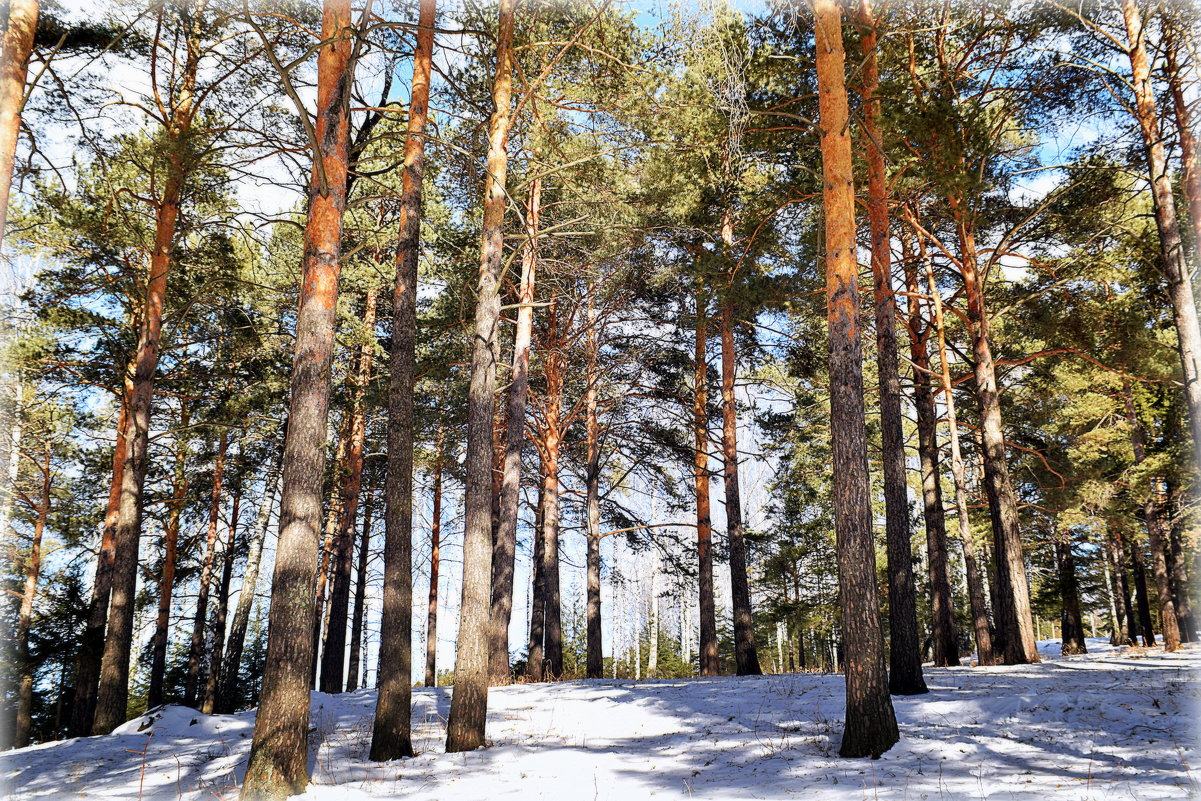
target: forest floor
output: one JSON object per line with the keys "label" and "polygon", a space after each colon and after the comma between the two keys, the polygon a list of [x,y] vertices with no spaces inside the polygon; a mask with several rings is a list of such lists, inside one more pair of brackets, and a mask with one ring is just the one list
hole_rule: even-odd
{"label": "forest floor", "polygon": [[[894,698],[902,741],[877,761],[837,758],[843,708],[843,679],[838,675],[790,674],[759,677],[645,681],[608,680],[513,686],[490,691],[488,731],[491,747],[463,755],[442,753],[450,688],[414,690],[415,758],[383,765],[367,761],[375,693],[313,694],[310,772],[313,779],[305,800],[392,798],[451,801],[510,799],[633,801],[644,799],[1068,799],[1083,801],[1201,798],[1201,749],[1195,724],[1201,709],[1201,647],[1165,655],[1161,649],[1111,649],[1105,640],[1089,640],[1089,655],[1061,658],[1057,641],[1040,646],[1048,661],[1030,667],[926,669],[929,695]],[[255,712],[209,717],[184,707],[167,707],[126,724],[111,735],[43,744],[0,756],[0,789],[15,799],[235,799],[251,741]]]}

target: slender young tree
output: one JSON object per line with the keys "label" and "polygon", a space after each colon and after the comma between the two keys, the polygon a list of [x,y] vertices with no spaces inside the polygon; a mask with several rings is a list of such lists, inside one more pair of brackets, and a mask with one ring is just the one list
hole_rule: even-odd
{"label": "slender young tree", "polygon": [[[737,426],[737,408],[735,395],[736,365],[733,298],[728,296],[722,301],[720,313],[721,373],[723,467],[731,580],[731,594],[734,628],[736,670],[738,675],[761,675],[761,670],[756,646],[746,563],[746,539],[742,510],[738,463]],[[733,249],[734,241],[732,217],[727,210],[722,219],[722,240],[728,251]],[[657,647],[657,640],[652,642],[652,647]]]}
{"label": "slender young tree", "polygon": [[507,403],[499,519],[492,565],[492,626],[490,636],[490,668],[492,684],[507,684],[510,677],[508,645],[513,601],[514,567],[520,494],[522,452],[525,441],[525,423],[529,392],[529,371],[534,311],[533,306],[538,257],[538,239],[542,182],[540,177],[535,177],[530,184],[526,210],[526,241],[522,255],[522,269],[514,343],[511,378]]}
{"label": "slender young tree", "polygon": [[880,119],[880,99],[878,95],[877,30],[871,0],[860,0],[861,49],[863,54],[862,85],[864,141],[868,168],[868,206],[871,242],[871,262],[874,294],[885,507],[888,574],[890,646],[889,688],[893,694],[910,695],[928,692],[922,674],[909,523],[908,494],[896,332],[896,305],[892,282],[891,251],[887,178]]}
{"label": "slender young tree", "polygon": [[411,569],[414,420],[413,396],[416,377],[416,307],[425,139],[434,37],[435,0],[421,0],[418,37],[415,53],[402,182],[400,233],[393,297],[393,331],[390,367],[388,442],[388,466],[385,486],[385,568],[379,684],[370,758],[375,762],[411,756],[411,652],[412,580]]}
{"label": "slender young tree", "polygon": [[[178,90],[170,95],[170,105],[159,108],[160,122],[163,128],[166,165],[161,192],[155,203],[154,247],[151,255],[130,386],[125,455],[114,540],[111,594],[92,733],[105,735],[125,720],[133,629],[144,481],[146,476],[150,418],[158,363],[169,273],[171,269],[182,190],[193,165],[188,153],[196,107],[196,84],[200,58],[200,41],[205,1],[201,0],[180,10],[185,50]],[[166,7],[159,7],[160,20],[168,12]],[[154,47],[151,58],[157,60],[158,48]]]}
{"label": "slender young tree", "polygon": [[305,228],[305,262],[297,322],[287,430],[284,448],[279,540],[276,552],[263,682],[250,757],[240,797],[245,801],[265,801],[303,792],[308,782],[307,773],[310,675],[313,662],[314,574],[312,557],[319,545],[335,319],[349,155],[349,102],[353,78],[351,57],[354,37],[349,0],[325,0],[318,58],[318,91],[309,212]]}
{"label": "slender young tree", "polygon": [[463,586],[455,681],[449,718],[446,751],[453,752],[473,750],[484,745],[489,676],[490,586],[492,554],[492,423],[496,376],[498,330],[500,322],[500,285],[503,267],[503,226],[506,201],[507,145],[509,126],[513,63],[512,46],[515,0],[499,0],[496,69],[492,90],[493,110],[489,123],[483,225],[468,398]]}
{"label": "slender young tree", "polygon": [[871,525],[860,337],[853,166],[849,133],[841,9],[835,0],[814,0],[821,144],[824,184],[825,234],[828,314],[833,492],[846,685],[846,715],[840,753],[843,757],[879,756],[897,742],[899,735],[889,688],[877,599],[874,546]]}
{"label": "slender young tree", "polygon": [[599,318],[596,307],[593,286],[588,295],[586,352],[587,366],[585,397],[586,462],[585,467],[586,581],[586,673],[588,678],[603,678],[603,660],[601,590],[600,474],[600,424],[598,411],[599,357]]}
{"label": "slender young tree", "polygon": [[707,332],[708,322],[707,302],[703,289],[698,288],[695,294],[695,316],[693,402],[694,461],[693,472],[696,501],[699,609],[699,632],[700,676],[716,676],[719,672],[719,662],[715,609],[710,501],[709,448],[707,378]]}

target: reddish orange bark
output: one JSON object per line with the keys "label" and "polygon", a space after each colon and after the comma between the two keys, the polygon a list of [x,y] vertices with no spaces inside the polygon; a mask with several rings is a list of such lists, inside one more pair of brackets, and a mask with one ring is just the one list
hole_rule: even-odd
{"label": "reddish orange bark", "polygon": [[354,38],[349,0],[326,0],[323,10],[321,46],[318,55],[317,117],[310,208],[305,230],[305,262],[290,390],[289,421],[285,442],[279,540],[276,553],[263,684],[250,758],[240,798],[249,801],[301,793],[307,784],[310,673],[313,662],[314,588],[313,556],[319,545],[332,358],[340,266],[342,219],[345,208],[349,158],[349,107],[352,78],[351,58]]}

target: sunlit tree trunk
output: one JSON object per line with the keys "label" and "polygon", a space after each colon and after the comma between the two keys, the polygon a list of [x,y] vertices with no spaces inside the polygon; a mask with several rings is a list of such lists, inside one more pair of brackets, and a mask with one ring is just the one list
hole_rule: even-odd
{"label": "sunlit tree trunk", "polygon": [[201,3],[187,11],[186,53],[180,86],[170,118],[165,121],[165,175],[155,211],[155,235],[138,334],[129,399],[126,453],[115,531],[112,586],[93,726],[93,734],[106,734],[125,720],[133,631],[144,483],[146,474],[152,401],[161,345],[162,325],[182,190],[193,164],[187,154],[195,109],[194,98],[200,50]]}
{"label": "sunlit tree trunk", "polygon": [[699,654],[700,676],[718,676],[719,666],[714,589],[711,512],[710,506],[709,449],[707,377],[707,304],[703,289],[696,291],[694,381],[693,392],[694,482],[696,501],[699,607]]}
{"label": "sunlit tree trunk", "polygon": [[876,334],[882,456],[883,463],[889,607],[890,651],[889,688],[893,694],[910,695],[928,692],[921,671],[921,651],[916,613],[916,593],[913,573],[900,382],[896,329],[896,302],[892,285],[891,248],[886,167],[880,123],[880,100],[878,96],[877,31],[871,0],[860,0],[861,46],[863,54],[862,85],[865,148],[868,167],[868,197]]}
{"label": "sunlit tree trunk", "polygon": [[244,801],[279,798],[303,792],[308,782],[307,773],[310,675],[314,658],[312,635],[315,609],[313,557],[319,546],[334,333],[341,249],[340,245],[349,157],[349,103],[352,78],[351,55],[353,43],[349,0],[325,0],[322,24],[323,43],[318,54],[316,144],[310,189],[311,201],[305,231],[305,267],[299,307],[284,456],[279,541],[276,549],[265,667],[252,747],[241,796]]}
{"label": "sunlit tree trunk", "polygon": [[208,608],[220,516],[224,466],[228,443],[228,434],[224,432],[220,436],[218,449],[214,463],[213,481],[210,502],[208,526],[197,597],[194,622],[189,651],[188,669],[185,684],[184,705],[196,707],[201,665],[203,655]]}
{"label": "sunlit tree trunk", "polygon": [[533,321],[533,306],[538,254],[538,239],[542,181],[536,177],[531,181],[526,209],[526,232],[528,239],[523,250],[521,280],[514,343],[511,378],[507,402],[501,487],[499,495],[499,520],[492,565],[492,594],[490,646],[491,684],[507,684],[510,679],[509,650],[509,630],[512,614],[517,525],[519,512],[522,452],[525,439],[525,423],[529,389],[529,369]]}
{"label": "sunlit tree trunk", "polygon": [[587,365],[585,408],[586,461],[585,468],[586,582],[586,674],[588,678],[603,678],[603,661],[601,587],[600,477],[600,425],[598,413],[599,355],[599,318],[595,307],[594,286],[589,293],[587,316],[588,328],[586,341]]}
{"label": "sunlit tree trunk", "polygon": [[38,0],[9,0],[7,25],[0,48],[0,242],[2,242],[6,227],[7,213],[15,162],[16,147],[20,129],[29,58],[32,53],[39,11]]}
{"label": "sunlit tree trunk", "polygon": [[189,409],[186,401],[180,406],[180,435],[176,440],[176,462],[168,520],[164,534],[164,557],[162,571],[159,582],[159,599],[155,633],[153,641],[150,679],[147,702],[148,708],[153,708],[163,703],[167,652],[170,634],[170,617],[177,564],[178,544],[181,516],[189,485],[187,473],[188,443],[185,433],[189,424]]}
{"label": "sunlit tree trunk", "polygon": [[563,332],[559,329],[556,307],[552,305],[548,311],[546,354],[544,361],[545,387],[545,405],[543,410],[542,457],[542,511],[538,536],[541,541],[541,596],[544,633],[544,679],[553,681],[561,677],[563,670],[563,653],[558,540],[560,523],[559,468],[564,432],[562,428],[562,404],[565,376]]}
{"label": "sunlit tree trunk", "polygon": [[496,383],[497,348],[500,319],[500,285],[503,266],[503,226],[506,196],[507,147],[512,79],[512,46],[515,0],[499,0],[496,54],[497,65],[492,91],[494,109],[490,119],[481,252],[468,401],[463,587],[455,682],[449,718],[446,751],[453,752],[473,750],[484,745],[489,673],[490,588],[492,552],[492,414]]}
{"label": "sunlit tree trunk", "polygon": [[1128,54],[1131,64],[1135,103],[1134,111],[1141,130],[1149,171],[1159,243],[1162,272],[1167,280],[1169,296],[1171,300],[1184,381],[1184,393],[1188,404],[1194,459],[1201,451],[1201,324],[1198,319],[1198,307],[1192,284],[1192,272],[1187,263],[1181,238],[1171,180],[1172,176],[1161,135],[1155,93],[1146,45],[1144,24],[1136,0],[1122,0],[1121,4],[1128,38]]}
{"label": "sunlit tree trunk", "polygon": [[814,0],[817,79],[821,133],[828,315],[832,469],[841,620],[846,651],[846,713],[840,755],[844,757],[878,756],[893,746],[900,737],[889,691],[885,653],[877,596],[874,544],[871,523],[860,331],[853,170],[848,115],[841,11],[834,0]]}

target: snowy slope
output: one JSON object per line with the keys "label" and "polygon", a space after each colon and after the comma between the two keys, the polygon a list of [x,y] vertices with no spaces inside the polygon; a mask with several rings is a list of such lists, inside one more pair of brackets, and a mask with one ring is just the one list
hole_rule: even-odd
{"label": "snowy slope", "polygon": [[[1090,640],[1090,655],[1058,659],[1058,643],[1043,643],[1041,651],[1055,660],[1029,667],[926,669],[929,695],[895,699],[903,741],[878,761],[836,758],[842,708],[842,677],[805,674],[665,681],[596,681],[514,686],[491,691],[488,732],[493,746],[472,754],[441,753],[449,689],[414,691],[417,758],[383,765],[367,762],[374,697],[370,690],[335,696],[313,693],[309,800],[402,797],[413,801],[519,799],[634,801],[641,799],[1044,799],[1183,799],[1201,796],[1201,756],[1193,723],[1198,712],[1201,648],[1166,656],[1161,650],[1113,651],[1104,640]],[[122,726],[113,735],[46,744],[0,755],[0,778],[13,799],[234,799],[249,749],[255,713],[211,717],[180,707],[170,707]]]}

